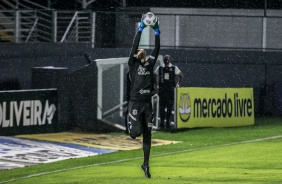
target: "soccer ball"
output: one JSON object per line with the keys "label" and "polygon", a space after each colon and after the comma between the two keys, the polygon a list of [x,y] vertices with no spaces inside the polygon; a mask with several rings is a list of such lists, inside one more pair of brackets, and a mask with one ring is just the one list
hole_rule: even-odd
{"label": "soccer ball", "polygon": [[151,26],[155,24],[157,20],[156,16],[151,12],[149,12],[144,15],[143,23],[147,26]]}

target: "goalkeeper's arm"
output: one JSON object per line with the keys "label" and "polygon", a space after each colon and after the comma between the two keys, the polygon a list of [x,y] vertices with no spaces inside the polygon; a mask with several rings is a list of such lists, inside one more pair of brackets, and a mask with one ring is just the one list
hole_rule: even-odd
{"label": "goalkeeper's arm", "polygon": [[154,63],[156,62],[159,54],[160,48],[160,35],[159,24],[159,20],[157,19],[156,23],[151,27],[154,29],[155,33],[155,47],[150,57],[152,57],[153,60],[154,58]]}
{"label": "goalkeeper's arm", "polygon": [[132,47],[129,58],[128,63],[128,64],[130,67],[133,60],[135,54],[136,56],[138,49],[140,40],[143,29],[147,26],[143,23],[144,15],[142,15],[141,21],[139,25],[138,30],[134,38],[133,44]]}

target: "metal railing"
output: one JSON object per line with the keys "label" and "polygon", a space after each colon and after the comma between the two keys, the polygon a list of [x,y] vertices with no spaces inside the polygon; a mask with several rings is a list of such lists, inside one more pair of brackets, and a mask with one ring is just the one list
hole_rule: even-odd
{"label": "metal railing", "polygon": [[[50,11],[48,12],[44,11],[49,7],[27,0],[0,0],[0,7],[1,21],[0,19],[1,33],[0,31],[2,41],[7,41],[19,43],[26,42],[48,41],[52,41],[51,37],[52,29],[51,30],[52,21]],[[28,13],[30,15],[24,15]]]}
{"label": "metal railing", "polygon": [[[199,10],[196,12],[188,13],[184,11],[177,14],[172,14],[165,12],[159,12],[158,16],[162,22],[162,38],[166,38],[162,42],[162,48],[196,49],[239,50],[265,50],[281,51],[281,36],[282,21],[281,10],[269,11],[265,17],[262,10],[247,11],[231,10]],[[93,47],[131,47],[134,34],[140,20],[140,16],[138,12],[128,12],[124,13],[114,12],[69,11],[49,10],[40,10],[0,10],[0,41],[20,43],[25,42],[49,42],[90,43]],[[154,46],[154,39],[151,29],[145,29],[139,44],[143,47],[150,48]]]}
{"label": "metal railing", "polygon": [[0,3],[0,9],[2,6],[2,9],[11,9],[9,10],[15,9],[13,10],[20,9],[48,9],[48,7],[31,1],[29,0],[1,0]]}
{"label": "metal railing", "polygon": [[15,43],[24,42],[28,42],[36,40],[36,33],[35,31],[38,20],[33,10],[4,10],[0,11],[1,16],[0,17],[0,24],[1,28],[0,30],[1,34],[0,38],[2,42],[8,41],[17,42]]}
{"label": "metal railing", "polygon": [[73,12],[63,12],[61,11],[56,13],[57,27],[57,41],[64,42],[90,42],[91,40],[91,17],[92,13],[88,12],[79,11]]}
{"label": "metal railing", "polygon": [[33,2],[30,0],[0,0],[0,42],[16,42],[14,43],[30,42],[93,42],[93,27],[91,24],[91,18],[93,14],[89,11],[60,11],[52,10],[47,6]]}
{"label": "metal railing", "polygon": [[37,40],[35,41],[40,42],[52,42],[53,40],[53,18],[52,11],[46,10],[36,10],[35,12],[36,16],[38,19],[38,23],[36,28],[37,36],[36,34]]}
{"label": "metal railing", "polygon": [[89,11],[66,11],[44,10],[0,10],[0,40],[3,42],[13,42],[17,43],[30,42],[80,42],[89,43],[94,41],[93,36],[94,28],[92,25],[93,13]]}

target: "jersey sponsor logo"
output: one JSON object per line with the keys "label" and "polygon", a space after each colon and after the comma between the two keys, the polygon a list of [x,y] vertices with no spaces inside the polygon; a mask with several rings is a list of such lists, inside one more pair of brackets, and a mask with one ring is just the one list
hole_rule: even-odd
{"label": "jersey sponsor logo", "polygon": [[142,67],[142,65],[139,65],[138,71],[138,75],[149,75],[150,73],[151,72],[147,71],[147,68]]}
{"label": "jersey sponsor logo", "polygon": [[150,90],[145,90],[141,89],[139,92],[140,94],[149,93],[150,93]]}

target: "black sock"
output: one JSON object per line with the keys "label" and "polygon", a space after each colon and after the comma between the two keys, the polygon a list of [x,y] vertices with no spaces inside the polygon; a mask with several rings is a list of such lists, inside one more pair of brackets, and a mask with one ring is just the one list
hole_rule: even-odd
{"label": "black sock", "polygon": [[143,137],[143,146],[144,160],[143,164],[145,165],[149,165],[150,150],[151,148],[151,132],[144,132]]}

